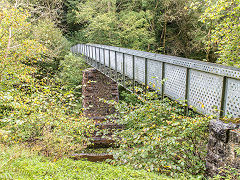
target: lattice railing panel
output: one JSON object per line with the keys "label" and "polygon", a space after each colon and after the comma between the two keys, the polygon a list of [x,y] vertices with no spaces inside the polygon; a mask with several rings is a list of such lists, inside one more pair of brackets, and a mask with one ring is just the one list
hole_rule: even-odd
{"label": "lattice railing panel", "polygon": [[109,66],[109,50],[105,50],[105,65],[108,66]]}
{"label": "lattice railing panel", "polygon": [[225,107],[226,105],[226,110],[225,112],[226,114],[230,114],[234,116],[235,117],[240,117],[240,81],[238,80],[232,79],[228,79],[227,82],[227,90],[226,94],[227,94],[226,102]]}
{"label": "lattice railing panel", "polygon": [[165,67],[165,88],[164,90],[165,94],[172,98],[179,100],[183,100],[185,99],[186,85],[186,68],[180,67],[174,65],[166,64]]}
{"label": "lattice railing panel", "polygon": [[123,54],[122,53],[118,53],[117,51],[117,68],[118,72],[123,73]]}
{"label": "lattice railing panel", "polygon": [[143,83],[145,83],[145,60],[144,58],[136,57],[135,58],[135,78],[138,82]]}
{"label": "lattice railing panel", "polygon": [[99,56],[100,53],[99,48],[96,48],[96,59],[94,59],[98,62],[100,62],[100,54]]}
{"label": "lattice railing panel", "polygon": [[102,49],[101,48],[99,54],[100,52],[100,62],[103,66],[104,62],[104,50]]}
{"label": "lattice railing panel", "polygon": [[160,92],[162,87],[162,63],[160,63],[157,61],[149,60],[147,64],[148,66],[147,76],[148,78],[148,84],[151,88],[155,89],[155,90]]}
{"label": "lattice railing panel", "polygon": [[223,78],[219,76],[202,72],[194,70],[191,70],[190,73],[189,95],[188,103],[202,112],[206,114],[215,114],[214,109],[220,109],[221,105],[222,90],[223,84]]}
{"label": "lattice railing panel", "polygon": [[133,57],[131,55],[127,55],[126,53],[125,58],[125,73],[129,78],[133,78]]}
{"label": "lattice railing panel", "polygon": [[110,56],[111,62],[110,63],[110,67],[115,70],[116,66],[115,68],[115,52],[114,51],[110,51]]}

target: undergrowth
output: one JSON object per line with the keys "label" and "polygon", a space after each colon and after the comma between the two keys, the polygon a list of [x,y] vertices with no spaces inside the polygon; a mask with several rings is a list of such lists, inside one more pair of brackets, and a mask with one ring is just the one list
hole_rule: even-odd
{"label": "undergrowth", "polygon": [[160,176],[156,174],[147,172],[143,170],[134,170],[133,168],[126,166],[112,166],[105,163],[94,163],[86,161],[75,161],[71,159],[65,158],[59,159],[61,160],[51,161],[48,157],[40,156],[27,150],[22,150],[22,147],[18,145],[13,146],[9,148],[2,145],[0,145],[1,150],[0,153],[0,179],[14,179],[18,180],[23,179],[71,179],[94,180],[133,179],[159,179],[163,180],[171,179],[164,176]]}
{"label": "undergrowth", "polygon": [[130,165],[137,169],[143,169],[154,172],[162,173],[173,177],[180,178],[183,176],[190,179],[192,177],[200,179],[204,177],[205,169],[206,146],[208,137],[208,126],[209,120],[213,117],[209,117],[196,114],[191,117],[187,117],[183,115],[183,108],[177,102],[171,101],[168,99],[160,100],[157,94],[153,92],[137,97],[142,103],[125,103],[123,102],[117,105],[119,119],[118,124],[124,124],[125,129],[116,133],[119,138],[118,141],[120,148],[116,150],[114,149],[110,150],[114,154],[115,160],[110,163],[115,164],[121,164]]}

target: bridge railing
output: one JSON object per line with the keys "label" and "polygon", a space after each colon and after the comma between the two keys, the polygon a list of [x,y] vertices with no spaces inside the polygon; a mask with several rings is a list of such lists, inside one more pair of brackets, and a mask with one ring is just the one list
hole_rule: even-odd
{"label": "bridge railing", "polygon": [[158,92],[163,96],[167,96],[175,100],[182,100],[186,102],[186,107],[194,107],[199,112],[205,114],[216,114],[220,116],[231,115],[234,117],[240,117],[240,69],[226,66],[189,59],[172,56],[158,54],[110,46],[94,44],[77,44],[70,49],[74,53],[84,55],[87,63],[96,68],[125,87],[133,91],[136,83],[140,83],[150,87]]}

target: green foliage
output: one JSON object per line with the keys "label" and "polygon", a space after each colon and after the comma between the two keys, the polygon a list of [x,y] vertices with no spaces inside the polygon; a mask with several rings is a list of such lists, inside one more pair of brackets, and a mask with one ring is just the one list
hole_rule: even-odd
{"label": "green foliage", "polygon": [[44,45],[47,49],[47,50],[44,55],[45,59],[52,60],[63,58],[67,51],[69,51],[70,45],[66,39],[62,34],[61,30],[57,28],[53,21],[52,21],[49,19],[45,19],[38,21],[39,22],[35,25],[34,25],[32,31],[33,29],[32,37]]}
{"label": "green foliage", "polygon": [[[87,40],[92,43],[105,44],[125,47],[138,49],[143,50],[149,48],[150,45],[154,43],[154,34],[151,30],[150,22],[152,17],[149,11],[144,11],[136,12],[133,10],[123,10],[119,13],[117,13],[116,8],[116,2],[112,1],[87,1],[83,2],[80,2],[74,10],[70,11],[71,22],[73,21],[77,24],[83,24],[82,29],[73,34],[82,41],[82,36],[85,36],[85,41]],[[75,18],[72,17],[73,13]]]}
{"label": "green foliage", "polygon": [[227,166],[219,168],[219,174],[213,177],[212,179],[215,180],[223,180],[221,179],[228,180],[239,179],[239,175],[240,173],[239,169],[234,168],[229,166]]}
{"label": "green foliage", "polygon": [[[31,147],[48,156],[59,158],[77,149],[80,150],[90,143],[87,137],[94,131],[94,124],[81,116],[81,108],[77,108],[79,101],[72,90],[77,87],[66,89],[62,89],[63,82],[52,78],[58,67],[57,62],[66,55],[67,42],[59,29],[57,29],[53,22],[49,20],[41,20],[36,22],[26,10],[14,7],[10,4],[6,3],[0,11],[0,17],[1,21],[0,26],[0,57],[1,61],[0,68],[1,75],[0,80],[0,142],[7,144],[26,143]],[[72,77],[66,63],[60,63],[64,66],[62,76],[68,80]],[[71,54],[65,57],[68,64],[73,58]],[[77,61],[73,61],[71,65],[76,65]],[[72,81],[68,85],[74,86]],[[51,64],[56,65],[55,70]],[[32,19],[35,23],[30,23]]]}
{"label": "green foliage", "polygon": [[59,80],[63,82],[61,83],[66,85],[62,88],[70,89],[71,88],[78,89],[78,91],[82,83],[82,71],[88,67],[85,62],[83,58],[81,57],[74,56],[74,55],[70,53],[64,57],[64,60],[61,60],[60,63],[60,69],[61,69],[58,76]]}
{"label": "green foliage", "polygon": [[90,41],[88,42],[103,44],[107,44],[116,45],[116,46],[120,45],[119,33],[118,26],[118,20],[115,14],[113,13],[103,13],[105,14],[100,14],[95,17],[95,18],[91,20],[91,22],[87,28],[86,38]]}
{"label": "green foliage", "polygon": [[94,125],[91,121],[81,117],[75,112],[76,115],[70,113],[75,106],[74,95],[68,92],[64,94],[59,92],[58,88],[45,87],[39,88],[32,88],[32,92],[31,95],[25,95],[15,91],[10,92],[4,96],[2,96],[0,101],[2,105],[7,106],[11,109],[10,113],[7,109],[2,113],[5,114],[1,120],[0,118],[0,125],[2,133],[0,133],[0,141],[6,143],[11,144],[24,142],[28,142],[33,148],[37,149],[48,156],[52,156],[58,158],[75,150],[84,148],[89,142],[87,137],[95,130]]}
{"label": "green foliage", "polygon": [[218,47],[216,52],[219,56],[218,62],[222,64],[233,66],[240,67],[240,48],[239,44],[240,34],[239,22],[240,10],[240,2],[237,0],[222,0],[218,1],[206,1],[206,7],[201,17],[201,21],[206,24],[209,30],[208,37],[206,43],[208,48]]}
{"label": "green foliage", "polygon": [[124,47],[135,49],[144,50],[150,50],[150,46],[154,43],[155,39],[154,38],[154,33],[151,29],[151,22],[153,18],[150,11],[143,11],[137,12],[133,11],[127,12],[129,11],[122,11],[120,15],[119,14],[120,20],[118,27],[119,26],[121,30],[120,32],[120,36],[121,46]]}
{"label": "green foliage", "polygon": [[94,1],[87,0],[82,2],[72,1],[68,1],[70,5],[67,13],[70,24],[75,25],[71,30],[71,34],[80,42],[86,42],[118,46],[167,54],[209,61],[239,67],[239,13],[239,1],[235,0],[230,0],[212,1],[206,0],[202,1],[196,0],[181,0],[177,1],[173,0],[164,0],[160,1],[150,0],[136,0],[132,1],[126,0],[119,0],[115,1],[111,0],[101,1],[100,0]]}
{"label": "green foliage", "polygon": [[164,176],[159,176],[153,173],[149,173],[142,170],[138,171],[126,166],[111,166],[107,164],[103,163],[94,163],[86,161],[74,161],[70,159],[63,159],[55,161],[50,161],[49,158],[44,157],[36,155],[35,153],[31,153],[26,150],[22,150],[22,147],[17,146],[7,149],[1,145],[0,146],[1,150],[0,155],[0,179],[83,179],[83,180],[87,179],[91,180],[96,179],[102,180],[125,179],[160,179],[162,180],[167,179],[171,179]]}
{"label": "green foliage", "polygon": [[114,163],[121,164],[128,164],[140,169],[143,168],[149,171],[161,172],[174,177],[180,177],[183,173],[185,177],[196,176],[201,176],[204,174],[205,166],[206,144],[207,142],[209,117],[196,116],[194,118],[182,116],[182,109],[174,107],[169,100],[163,100],[163,101],[155,99],[156,95],[152,94],[146,94],[146,96],[140,98],[144,104],[134,105],[136,106],[124,104],[118,106],[118,111],[120,114],[120,120],[117,122],[125,125],[125,129],[117,134],[121,140],[119,141],[120,149],[113,152],[115,159]]}
{"label": "green foliage", "polygon": [[139,100],[137,95],[129,92],[130,91],[125,90],[124,88],[120,86],[118,89],[119,89],[119,98],[120,102],[124,102],[128,104],[132,104],[135,105],[141,103],[141,100]]}
{"label": "green foliage", "polygon": [[[205,35],[198,22],[198,12],[194,12],[187,8],[191,1],[182,1],[165,0],[160,2],[151,0],[145,1],[134,0],[134,1],[123,0],[91,1],[87,0],[79,3],[75,1],[71,1],[71,3],[76,5],[73,7],[69,7],[68,14],[69,23],[77,25],[82,28],[76,28],[76,31],[72,34],[78,38],[79,42],[87,42],[119,46],[123,47],[164,53],[187,57],[191,57],[195,56],[201,59],[203,51],[203,45],[200,39]],[[81,37],[85,36],[85,40]],[[200,38],[197,41],[196,38]]]}
{"label": "green foliage", "polygon": [[56,77],[56,80],[60,82],[61,84],[61,91],[66,93],[69,94],[70,99],[70,103],[67,105],[70,105],[73,112],[77,113],[81,112],[82,104],[82,86],[83,70],[87,68],[88,66],[82,57],[75,56],[71,53],[69,53],[69,54],[65,56],[63,60],[60,61],[60,63],[59,68],[60,68],[59,72]]}

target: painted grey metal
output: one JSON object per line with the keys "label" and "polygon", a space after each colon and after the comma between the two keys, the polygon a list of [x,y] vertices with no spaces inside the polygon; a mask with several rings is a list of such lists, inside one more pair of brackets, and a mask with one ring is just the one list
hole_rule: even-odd
{"label": "painted grey metal", "polygon": [[185,95],[185,108],[184,112],[186,116],[189,115],[189,111],[188,107],[189,105],[188,101],[189,97],[189,91],[190,77],[190,70],[188,67],[186,70],[186,80]]}
{"label": "painted grey metal", "polygon": [[[183,58],[140,51],[117,47],[94,44],[79,44],[70,48],[73,53],[81,54],[85,56],[87,62],[101,71],[107,66],[111,72],[102,72],[108,74],[115,74],[115,80],[121,84],[125,85],[125,77],[132,79],[132,90],[134,91],[135,82],[146,85],[159,92],[164,96],[167,96],[178,101],[187,100],[187,105],[195,109],[199,112],[206,114],[216,114],[221,116],[230,114],[234,117],[240,117],[240,69],[206,62]],[[98,61],[99,66],[96,65]]]}
{"label": "painted grey metal", "polygon": [[148,60],[149,59],[145,58],[145,81],[144,79],[145,83],[145,91],[147,91],[148,83]]}
{"label": "painted grey metal", "polygon": [[132,80],[133,80],[132,84],[133,88],[132,87],[134,93],[135,91],[135,57],[133,54],[132,58],[133,56],[132,63],[132,68],[133,66],[132,71],[133,74],[132,75]]}
{"label": "painted grey metal", "polygon": [[167,63],[163,62],[162,63],[162,76],[160,77],[162,77],[161,81],[162,85],[161,92],[162,100],[164,98],[165,92],[165,71],[166,65],[165,64]]}
{"label": "painted grey metal", "polygon": [[126,88],[125,84],[126,84],[125,80],[126,76],[125,71],[125,54],[123,52],[123,58],[122,56],[123,60],[123,84],[122,82],[123,86],[124,87]]}
{"label": "painted grey metal", "polygon": [[226,93],[226,101],[224,110],[225,114],[229,114],[233,116],[234,117],[240,117],[240,81],[236,79],[227,78]]}

